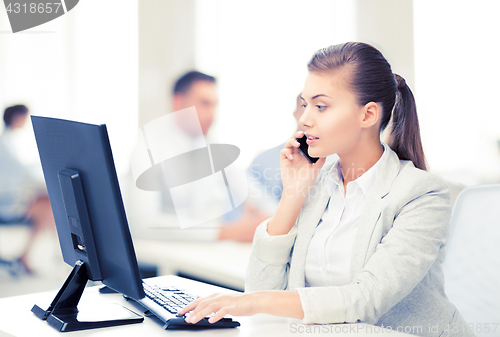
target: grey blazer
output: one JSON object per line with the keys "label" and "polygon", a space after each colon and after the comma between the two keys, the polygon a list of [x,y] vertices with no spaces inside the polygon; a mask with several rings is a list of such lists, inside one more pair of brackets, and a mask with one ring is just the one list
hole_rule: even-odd
{"label": "grey blazer", "polygon": [[382,143],[388,155],[382,157],[379,170],[366,201],[366,207],[359,222],[351,258],[351,283],[343,286],[315,287],[305,287],[305,260],[309,243],[329,201],[329,195],[323,185],[329,170],[335,163],[323,167],[305,203],[294,225],[288,234],[279,236],[268,236],[266,219],[256,230],[246,278],[246,291],[269,290],[298,290],[304,314],[303,323],[327,323],[364,322],[422,336],[474,336],[453,304],[448,301],[444,291],[444,279],[441,267],[445,252],[444,247],[447,241],[451,209],[448,187],[440,178],[428,172],[415,168],[411,161],[400,160],[387,144]]}

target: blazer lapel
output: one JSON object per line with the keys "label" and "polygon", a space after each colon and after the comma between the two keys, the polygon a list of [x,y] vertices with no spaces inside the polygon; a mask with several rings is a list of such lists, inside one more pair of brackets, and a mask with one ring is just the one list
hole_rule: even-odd
{"label": "blazer lapel", "polygon": [[[297,235],[296,241],[293,248],[294,252],[298,252],[297,254],[293,254],[291,264],[290,275],[293,279],[290,279],[290,286],[292,289],[305,286],[305,264],[308,247],[312,237],[319,222],[322,217],[330,199],[328,192],[324,185],[324,181],[328,175],[329,169],[334,165],[330,165],[324,169],[323,173],[311,190],[309,196],[310,200],[302,208],[297,225],[300,235]],[[316,193],[315,196],[311,194]]]}
{"label": "blazer lapel", "polygon": [[371,191],[367,197],[365,207],[358,226],[352,252],[350,268],[350,275],[351,281],[359,273],[367,262],[370,243],[376,223],[380,217],[383,207],[383,198],[387,195],[394,180],[399,173],[400,165],[399,159],[394,151],[386,144],[382,143],[387,153],[378,169],[376,177]]}
{"label": "blazer lapel", "polygon": [[369,246],[373,231],[382,211],[382,199],[377,195],[371,194],[366,201],[365,211],[363,213],[359,222],[352,251],[350,269],[351,282],[358,273],[359,273],[365,264]]}
{"label": "blazer lapel", "polygon": [[317,226],[322,217],[325,210],[330,199],[330,196],[325,188],[321,187],[319,190],[319,197],[310,205],[314,207],[312,207],[305,213],[303,215],[299,221],[298,226],[303,228],[301,231],[301,236],[297,237],[296,246],[298,250],[302,251],[302,245],[305,245],[306,250]]}

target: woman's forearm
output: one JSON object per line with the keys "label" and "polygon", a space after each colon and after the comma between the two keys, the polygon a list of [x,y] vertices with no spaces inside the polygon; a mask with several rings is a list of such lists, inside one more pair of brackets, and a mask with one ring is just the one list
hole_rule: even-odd
{"label": "woman's forearm", "polygon": [[257,307],[256,313],[264,313],[278,316],[302,319],[304,315],[299,295],[297,291],[290,291],[277,290],[273,291],[261,291],[250,294],[255,296],[255,300],[258,308]]}
{"label": "woman's forearm", "polygon": [[269,221],[267,225],[267,230],[268,234],[272,236],[279,235],[283,235],[287,234],[294,225],[306,198],[305,196],[295,197],[291,197],[283,196],[280,201],[275,214]]}

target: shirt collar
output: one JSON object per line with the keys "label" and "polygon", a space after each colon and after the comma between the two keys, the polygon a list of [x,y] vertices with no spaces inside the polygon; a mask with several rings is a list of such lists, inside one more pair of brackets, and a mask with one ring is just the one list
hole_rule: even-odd
{"label": "shirt collar", "polygon": [[343,178],[342,173],[340,167],[340,162],[341,161],[337,160],[330,169],[327,177],[325,180],[325,186],[329,195],[331,196],[333,192],[337,187],[339,188],[342,186],[343,182]]}
{"label": "shirt collar", "polygon": [[[387,149],[388,145],[382,142],[384,149],[383,153],[380,159],[369,169],[359,177],[351,183],[356,183],[362,190],[363,194],[367,195],[371,188],[375,179],[378,169],[381,165],[381,162],[385,161],[388,155]],[[337,187],[343,189],[343,177],[342,172],[340,168],[340,161],[338,158],[337,160],[330,169],[327,177],[325,180],[325,186],[330,196]]]}

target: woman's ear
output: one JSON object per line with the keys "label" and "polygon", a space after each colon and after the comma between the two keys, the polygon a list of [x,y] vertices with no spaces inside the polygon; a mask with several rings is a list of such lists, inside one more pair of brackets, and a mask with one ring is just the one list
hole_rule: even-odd
{"label": "woman's ear", "polygon": [[379,121],[382,111],[381,107],[378,103],[372,102],[370,102],[365,105],[363,109],[364,114],[363,115],[362,126],[366,128],[370,127],[374,125]]}

